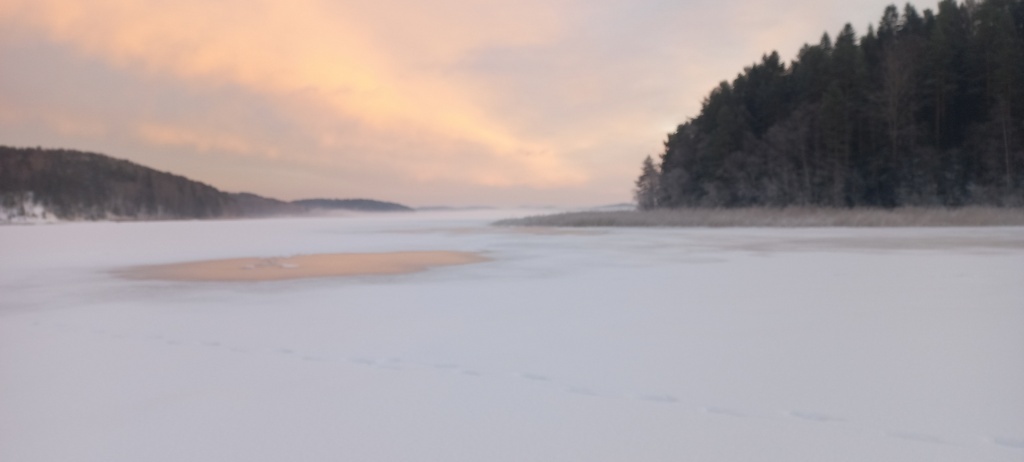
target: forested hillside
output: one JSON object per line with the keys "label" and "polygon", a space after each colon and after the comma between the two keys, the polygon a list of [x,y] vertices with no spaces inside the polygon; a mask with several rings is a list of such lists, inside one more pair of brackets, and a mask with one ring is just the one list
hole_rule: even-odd
{"label": "forested hillside", "polygon": [[249,193],[226,193],[206,184],[123,160],[99,154],[57,149],[0,147],[0,222],[13,221],[89,220],[118,219],[131,220],[233,218],[315,214],[330,210],[369,211],[413,211],[402,204],[365,199],[311,199],[286,202]]}
{"label": "forested hillside", "polygon": [[879,23],[861,36],[847,24],[834,39],[826,33],[817,44],[804,46],[795,60],[787,66],[774,51],[743,71],[731,82],[723,82],[705,98],[700,113],[668,135],[659,165],[648,164],[637,182],[637,198],[641,208],[696,206],[717,207],[811,205],[844,207],[857,206],[891,207],[909,205],[1024,205],[1024,0],[941,1],[935,10],[918,11],[912,6],[886,8]]}
{"label": "forested hillside", "polygon": [[22,199],[21,195],[31,194],[31,201],[35,201],[59,219],[149,218],[207,218],[238,215],[238,210],[228,195],[208,185],[191,181],[186,178],[158,171],[129,162],[97,154],[65,150],[50,150],[0,147],[0,192],[9,206]]}
{"label": "forested hillside", "polygon": [[[162,172],[127,161],[98,154],[66,150],[0,147],[0,206],[7,210],[34,207],[61,220],[222,218],[300,212],[305,209],[284,202],[250,195],[228,194],[208,185],[180,176]],[[44,212],[13,210],[12,215],[37,215]]]}

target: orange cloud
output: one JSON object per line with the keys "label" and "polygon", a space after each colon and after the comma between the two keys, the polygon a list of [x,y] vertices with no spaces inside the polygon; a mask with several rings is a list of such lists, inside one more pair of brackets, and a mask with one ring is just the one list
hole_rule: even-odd
{"label": "orange cloud", "polygon": [[0,100],[0,124],[9,124],[13,125],[24,124],[39,124],[49,128],[61,135],[77,138],[88,138],[95,139],[103,137],[109,134],[109,127],[103,122],[80,114],[70,113],[57,113],[27,108],[12,109],[4,101]]}
{"label": "orange cloud", "polygon": [[166,125],[146,123],[141,125],[137,129],[138,136],[152,144],[176,146],[187,146],[201,152],[207,152],[214,151],[248,155],[260,155],[271,158],[279,157],[279,152],[276,148],[254,145],[247,141],[244,137],[221,133],[209,133]]}
{"label": "orange cloud", "polygon": [[[418,151],[425,156],[444,156],[444,143],[477,146],[475,155],[492,164],[469,172],[468,180],[486,184],[557,186],[582,183],[586,176],[560,157],[557,148],[516,133],[477,105],[467,85],[448,75],[444,66],[481,47],[538,44],[558,34],[557,15],[543,2],[497,11],[490,2],[417,2],[397,8],[362,2],[343,3],[317,0],[275,1],[222,1],[184,0],[173,2],[130,0],[6,0],[0,7],[0,22],[43,32],[49,39],[131,71],[178,78],[197,86],[233,85],[295,108],[290,114],[302,121],[309,112],[340,120],[356,120],[375,136],[417,136],[431,144]],[[149,125],[140,129],[140,135],[152,142],[237,152],[269,152],[241,139]],[[422,172],[436,160],[431,157],[415,162]],[[488,21],[478,20],[480,14],[488,14]]]}

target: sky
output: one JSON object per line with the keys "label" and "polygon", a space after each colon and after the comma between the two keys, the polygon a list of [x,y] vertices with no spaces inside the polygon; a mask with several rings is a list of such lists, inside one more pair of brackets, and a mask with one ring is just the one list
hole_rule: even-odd
{"label": "sky", "polygon": [[[281,199],[366,197],[418,206],[525,205],[586,206],[631,202],[633,184],[645,155],[658,156],[667,133],[699,112],[702,99],[722,80],[729,80],[773,49],[790,62],[803,43],[816,42],[825,31],[834,36],[848,21],[860,35],[877,22],[889,0],[525,0],[506,2],[475,0],[276,0],[0,0],[0,145],[58,147],[102,153],[201,181],[227,191],[244,191]],[[917,3],[918,11],[935,6]]]}

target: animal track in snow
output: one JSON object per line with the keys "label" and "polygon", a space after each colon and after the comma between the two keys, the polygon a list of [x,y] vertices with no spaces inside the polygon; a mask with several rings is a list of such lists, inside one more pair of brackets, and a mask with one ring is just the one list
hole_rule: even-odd
{"label": "animal track in snow", "polygon": [[[30,326],[58,330],[70,329],[119,341],[140,341],[157,343],[175,347],[191,345],[244,354],[279,355],[309,362],[331,363],[339,360],[286,347],[274,349],[253,349],[209,339],[187,342],[158,333],[138,334],[115,332],[102,328],[90,328],[83,326],[72,326],[64,323],[32,321]],[[506,379],[530,380],[540,386],[560,386],[562,392],[583,396],[605,399],[627,398],[633,400],[659,404],[679,404],[680,400],[669,394],[625,392],[621,393],[597,393],[592,389],[582,385],[565,386],[544,375],[531,372],[523,372],[516,374],[505,374]],[[395,371],[400,371],[409,367],[431,369],[439,373],[448,372],[469,378],[484,375],[477,369],[446,362],[426,363],[409,362],[396,357],[377,359],[366,357],[353,357],[346,360],[351,364]],[[794,418],[816,423],[834,423],[849,422],[846,418],[819,412],[800,410],[790,411],[782,414],[756,416],[740,409],[720,406],[687,406],[674,408],[689,412],[703,412],[710,415],[740,418],[760,417],[766,419]],[[879,429],[878,435],[912,442],[940,445],[955,445],[955,441],[943,436],[909,431]],[[1024,439],[1018,438],[988,436],[974,441],[986,441],[993,445],[1013,450],[1024,450]]]}

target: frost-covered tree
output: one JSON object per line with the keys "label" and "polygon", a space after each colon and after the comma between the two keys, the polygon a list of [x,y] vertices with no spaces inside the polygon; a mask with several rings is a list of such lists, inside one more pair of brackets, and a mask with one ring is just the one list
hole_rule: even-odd
{"label": "frost-covered tree", "polygon": [[649,210],[658,206],[659,180],[660,175],[651,157],[647,156],[644,160],[641,175],[636,181],[636,188],[634,192],[634,197],[637,203],[638,208],[642,210]]}
{"label": "frost-covered tree", "polygon": [[[824,34],[816,45],[805,45],[791,64],[783,63],[777,53],[766,54],[731,81],[722,82],[704,99],[700,113],[669,134],[659,167],[661,191],[656,200],[658,207],[730,207],[806,205],[844,207],[893,207],[919,205],[980,205],[1019,206],[1024,200],[1024,0],[939,0],[937,9],[919,13],[910,3],[902,10],[889,6],[877,26],[868,26],[867,34],[859,38],[850,24],[837,35]],[[639,197],[640,207],[651,206]]]}

